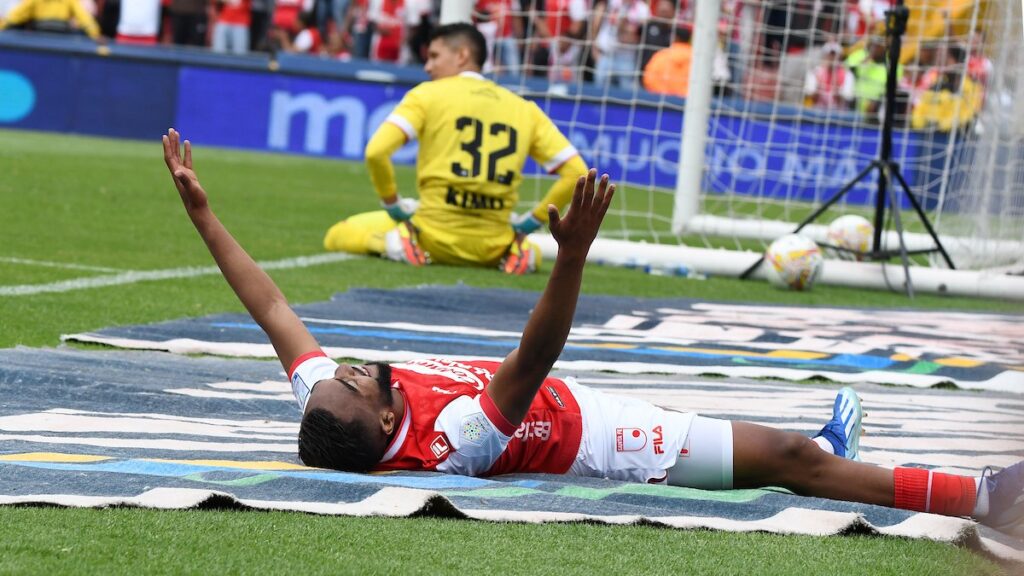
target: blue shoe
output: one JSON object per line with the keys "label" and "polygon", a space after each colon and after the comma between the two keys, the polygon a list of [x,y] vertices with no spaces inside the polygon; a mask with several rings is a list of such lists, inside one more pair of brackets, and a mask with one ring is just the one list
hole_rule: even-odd
{"label": "blue shoe", "polygon": [[987,477],[980,488],[988,491],[989,505],[989,514],[979,519],[981,523],[1018,538],[1024,539],[1024,460]]}
{"label": "blue shoe", "polygon": [[862,422],[863,414],[859,397],[851,387],[844,387],[839,392],[833,405],[833,417],[815,437],[822,436],[826,438],[833,447],[835,455],[851,460],[860,461],[859,448],[859,443],[862,430]]}

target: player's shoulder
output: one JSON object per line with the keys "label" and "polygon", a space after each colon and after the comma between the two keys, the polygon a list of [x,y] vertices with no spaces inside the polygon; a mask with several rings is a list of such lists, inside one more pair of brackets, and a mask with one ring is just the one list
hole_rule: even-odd
{"label": "player's shoulder", "polygon": [[481,75],[473,73],[465,73],[425,83],[431,85],[428,90],[439,93],[456,93],[460,96],[478,98],[506,105],[510,103],[520,103],[527,104],[531,102],[509,89]]}

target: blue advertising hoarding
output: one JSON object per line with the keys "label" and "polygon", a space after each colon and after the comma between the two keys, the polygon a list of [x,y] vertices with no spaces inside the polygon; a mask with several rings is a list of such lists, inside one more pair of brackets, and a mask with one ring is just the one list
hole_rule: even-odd
{"label": "blue advertising hoarding", "polygon": [[[178,126],[195,141],[220,146],[277,151],[361,160],[366,142],[411,86],[402,84],[382,84],[191,67],[182,68],[180,82],[183,87],[178,103]],[[878,130],[795,122],[782,124],[733,116],[718,116],[711,127],[713,142],[708,148],[706,190],[805,200],[821,199],[853,178],[877,154]],[[614,180],[673,189],[677,176],[683,115],[680,111],[545,98],[538,102],[590,163],[609,173]],[[870,174],[846,199],[852,203],[870,203],[877,187],[877,173]],[[894,146],[905,158],[917,154],[916,138],[898,134]],[[413,163],[416,152],[415,142],[399,151],[395,162]],[[904,166],[904,175],[913,186],[915,179],[914,165]],[[527,172],[538,170],[531,163]]]}
{"label": "blue advertising hoarding", "polygon": [[173,65],[112,59],[86,55],[24,51],[5,49],[0,55],[0,126],[128,138],[157,138],[173,122],[177,90],[177,67]]}
{"label": "blue advertising hoarding", "polygon": [[[0,48],[0,126],[153,140],[172,124],[198,144],[361,160],[367,140],[413,84],[368,82],[352,79],[277,73],[251,66],[247,69],[191,64],[189,58],[155,60],[99,57],[91,53],[69,53]],[[725,114],[713,116],[706,162],[705,189],[712,193],[733,193],[802,200],[821,200],[853,178],[877,154],[878,132],[876,128],[829,125],[812,121],[758,118]],[[659,110],[641,103],[543,97],[538,102],[590,163],[620,181],[673,189],[677,178],[683,114],[678,108]],[[920,135],[897,133],[894,146],[910,186],[932,186],[919,177],[928,161]],[[846,197],[850,203],[872,203],[878,176],[873,172]],[[417,148],[414,142],[396,153],[396,163],[414,163]],[[526,172],[539,171],[531,162]]]}

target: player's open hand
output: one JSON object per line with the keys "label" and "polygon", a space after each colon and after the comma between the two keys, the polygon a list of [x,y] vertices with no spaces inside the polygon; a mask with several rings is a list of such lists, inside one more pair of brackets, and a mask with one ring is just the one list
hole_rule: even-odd
{"label": "player's open hand", "polygon": [[597,182],[597,170],[591,169],[586,176],[581,176],[577,181],[569,209],[565,217],[560,217],[557,207],[549,204],[549,226],[552,234],[561,249],[570,249],[581,250],[584,256],[594,239],[614,195],[615,185],[610,183],[606,173]]}
{"label": "player's open hand", "polygon": [[207,207],[207,195],[201,186],[193,169],[191,147],[190,141],[184,140],[184,156],[182,156],[180,141],[180,134],[172,127],[162,139],[165,163],[174,181],[175,185],[188,212]]}

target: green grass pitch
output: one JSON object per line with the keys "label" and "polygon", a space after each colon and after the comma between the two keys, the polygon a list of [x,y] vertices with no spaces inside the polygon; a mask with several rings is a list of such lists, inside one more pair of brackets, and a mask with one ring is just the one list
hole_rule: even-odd
{"label": "green grass pitch", "polygon": [[[999,574],[1002,569],[973,553],[934,543],[870,537],[822,538],[678,531],[648,527],[610,527],[584,524],[532,526],[429,519],[359,519],[286,513],[246,513],[219,511],[70,510],[49,508],[0,508],[0,573],[413,573],[466,572],[600,574]],[[188,221],[162,163],[159,141],[134,142],[0,130],[0,286],[47,284],[122,272],[212,265],[212,261]],[[358,163],[209,149],[197,142],[195,164],[219,217],[258,261],[321,253],[322,232],[345,215],[378,208],[366,173]],[[243,309],[219,275],[21,296],[0,296],[0,346],[58,346],[60,334]],[[1018,310],[1014,303],[921,296],[911,302],[901,295],[821,286],[806,294],[779,291],[764,285],[714,277],[705,281],[652,276],[629,270],[594,267],[587,271],[583,289],[586,293],[845,306],[904,306],[985,311]],[[494,271],[438,267],[417,270],[373,259],[354,260],[271,273],[293,303],[318,301],[357,285],[388,288],[430,283],[541,289],[546,277],[509,278]],[[399,168],[400,190],[413,190],[413,171]]]}

